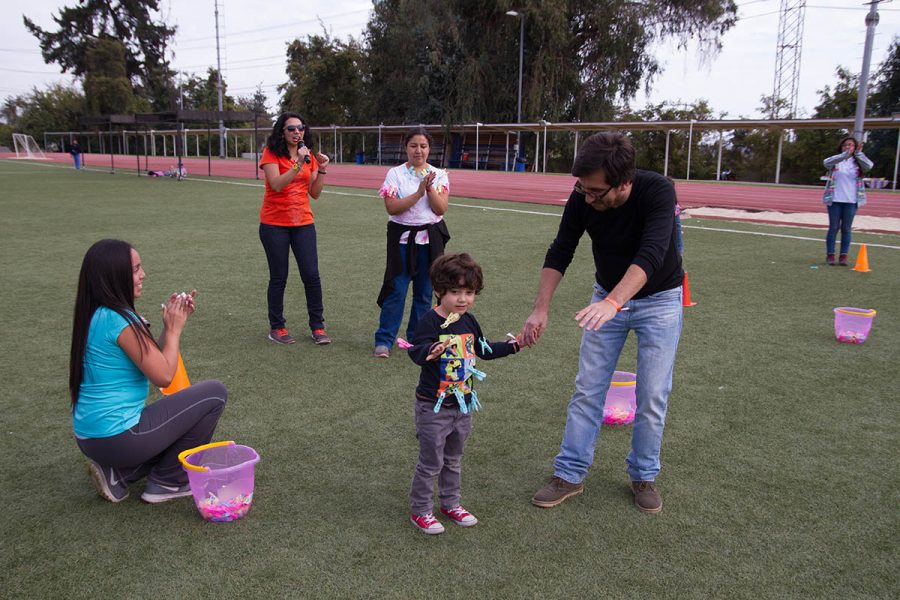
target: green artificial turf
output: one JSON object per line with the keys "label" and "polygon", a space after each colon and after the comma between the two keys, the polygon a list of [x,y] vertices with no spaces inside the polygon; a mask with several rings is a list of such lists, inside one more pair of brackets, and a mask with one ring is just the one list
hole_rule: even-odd
{"label": "green artificial turf", "polygon": [[[869,243],[870,274],[823,265],[823,231],[696,219],[685,221],[685,257],[696,307],[686,309],[658,481],[666,506],[660,515],[645,515],[633,509],[624,464],[631,428],[604,428],[584,493],[549,511],[533,508],[529,498],[550,476],[577,367],[579,332],[572,316],[590,300],[593,266],[586,240],[555,296],[549,328],[536,348],[503,360],[478,364],[489,376],[478,388],[484,407],[477,415],[463,464],[463,504],[480,518],[479,526],[429,538],[413,529],[407,518],[408,488],[417,453],[411,409],[418,368],[399,350],[388,361],[371,358],[384,258],[384,209],[374,190],[328,189],[314,205],[330,347],[316,347],[307,336],[302,285],[293,268],[286,293],[286,317],[298,344],[282,347],[266,340],[266,262],[258,237],[259,186],[190,179],[181,183],[2,160],[0,167],[0,436],[0,481],[5,505],[0,534],[0,591],[8,598],[428,598],[638,598],[894,598],[898,588],[898,357],[900,348],[900,237],[856,234],[854,240]],[[222,379],[231,395],[215,439],[234,439],[259,451],[254,505],[246,519],[228,524],[205,524],[189,499],[153,506],[139,502],[140,484],[117,506],[96,497],[73,439],[66,391],[71,318],[80,261],[89,244],[105,236],[127,239],[139,250],[148,276],[138,309],[159,326],[159,303],[170,292],[198,288],[198,308],[183,337],[183,354],[191,380]],[[473,309],[490,339],[518,330],[530,310],[544,253],[556,230],[560,208],[455,198],[446,218],[453,238],[447,250],[470,252],[484,267],[486,284]],[[856,347],[834,341],[832,308],[850,305],[879,310],[868,342]],[[628,341],[619,368],[634,370],[635,344]],[[741,234],[739,230],[812,238],[817,241]]]}

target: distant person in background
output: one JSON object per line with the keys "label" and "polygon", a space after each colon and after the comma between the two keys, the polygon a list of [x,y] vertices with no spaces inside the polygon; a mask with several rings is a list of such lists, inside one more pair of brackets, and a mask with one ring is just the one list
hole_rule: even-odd
{"label": "distant person in background", "polygon": [[72,156],[74,161],[74,165],[76,170],[81,170],[81,150],[80,145],[77,139],[75,139],[70,143],[69,152]]}
{"label": "distant person in background", "polygon": [[265,173],[265,191],[260,214],[259,235],[267,258],[270,275],[267,293],[268,317],[270,326],[269,339],[281,344],[292,344],[296,341],[288,332],[284,315],[284,295],[289,269],[289,254],[293,252],[304,287],[308,314],[308,322],[313,340],[319,345],[330,344],[331,340],[325,329],[323,296],[318,264],[316,231],[309,198],[318,199],[323,189],[329,158],[321,153],[313,154],[304,142],[310,140],[309,127],[299,114],[285,113],[278,118],[268,139],[260,161],[260,167]]}
{"label": "distant person in background", "polygon": [[838,146],[839,153],[824,160],[824,166],[829,170],[822,202],[827,206],[829,221],[828,231],[826,237],[826,261],[828,265],[835,265],[835,243],[838,229],[841,233],[839,263],[842,267],[848,265],[847,255],[851,244],[851,228],[857,209],[867,203],[862,173],[871,170],[873,162],[862,153],[862,144],[852,137],[845,137]]}
{"label": "distant person in background", "polygon": [[388,358],[402,321],[409,284],[413,285],[412,304],[407,326],[407,339],[411,339],[420,317],[430,309],[432,292],[429,270],[433,261],[443,254],[445,244],[451,238],[443,218],[448,207],[449,195],[449,180],[446,172],[427,163],[433,139],[423,127],[410,129],[405,135],[402,144],[409,158],[406,162],[389,170],[380,191],[389,219],[387,226],[387,260],[383,283],[377,302],[381,309],[379,327],[375,334],[374,357]]}

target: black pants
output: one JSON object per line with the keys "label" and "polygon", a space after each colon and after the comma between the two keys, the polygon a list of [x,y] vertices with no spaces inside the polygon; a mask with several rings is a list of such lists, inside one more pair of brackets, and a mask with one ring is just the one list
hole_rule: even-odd
{"label": "black pants", "polygon": [[305,291],[310,330],[324,328],[324,312],[322,288],[318,267],[316,231],[314,224],[295,227],[288,227],[260,224],[259,233],[267,258],[270,276],[267,293],[268,309],[268,316],[271,329],[285,328],[284,305],[284,296],[289,270],[289,252],[293,250]]}
{"label": "black pants", "polygon": [[115,467],[124,481],[131,483],[147,476],[154,482],[165,485],[180,486],[187,483],[187,477],[177,457],[181,451],[209,443],[227,400],[227,391],[224,384],[216,380],[208,380],[189,387],[145,407],[137,424],[120,434],[105,438],[82,438],[76,440],[82,452],[103,467]]}

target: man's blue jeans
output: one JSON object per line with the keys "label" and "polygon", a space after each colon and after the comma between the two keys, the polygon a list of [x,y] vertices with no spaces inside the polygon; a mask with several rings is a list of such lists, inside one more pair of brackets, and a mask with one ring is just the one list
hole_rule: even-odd
{"label": "man's blue jeans", "polygon": [[[682,291],[679,287],[627,302],[626,307],[630,310],[621,312],[596,331],[585,330],[582,338],[579,368],[574,393],[569,403],[565,431],[560,450],[555,460],[555,475],[571,483],[582,483],[593,460],[607,391],[628,333],[633,330],[637,336],[636,413],[633,425],[631,450],[626,459],[627,471],[632,481],[654,481],[660,470],[659,456],[676,353],[682,325]],[[598,302],[606,296],[606,290],[595,284],[592,302]]]}
{"label": "man's blue jeans", "polygon": [[[429,275],[430,263],[430,249],[428,245],[412,244],[417,254],[417,273],[412,278],[405,269],[392,280],[393,290],[382,302],[379,327],[375,334],[375,345],[391,348],[394,343],[402,321],[406,298],[411,280],[413,284],[412,304],[407,327],[407,340],[411,340],[419,318],[430,309],[433,290]],[[402,262],[406,265],[408,244],[400,244],[400,254]]]}
{"label": "man's blue jeans", "polygon": [[848,254],[851,243],[851,231],[852,225],[857,209],[857,204],[853,202],[834,202],[828,207],[829,225],[826,237],[826,254],[835,254],[835,244],[838,229],[841,233],[840,254]]}

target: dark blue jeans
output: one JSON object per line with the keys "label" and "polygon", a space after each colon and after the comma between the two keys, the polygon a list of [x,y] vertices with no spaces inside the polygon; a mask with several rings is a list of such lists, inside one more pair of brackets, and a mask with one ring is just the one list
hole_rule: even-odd
{"label": "dark blue jeans", "polygon": [[428,245],[411,244],[400,244],[400,254],[404,265],[406,265],[408,247],[411,245],[417,253],[417,272],[412,279],[405,269],[393,279],[393,291],[383,300],[378,329],[375,334],[375,345],[392,348],[401,324],[410,281],[413,285],[412,304],[407,326],[407,340],[411,340],[419,319],[430,309],[433,291],[429,275],[430,265],[430,250]]}
{"label": "dark blue jeans", "polygon": [[834,202],[828,207],[829,225],[826,237],[826,254],[835,254],[835,244],[838,229],[841,233],[840,254],[848,254],[851,243],[851,229],[854,218],[857,211],[857,204],[852,202]]}
{"label": "dark blue jeans", "polygon": [[288,227],[260,224],[259,233],[267,258],[270,276],[267,293],[269,323],[272,329],[285,328],[284,307],[284,296],[289,270],[289,254],[292,250],[299,269],[300,276],[304,286],[310,329],[324,328],[324,312],[322,288],[318,267],[316,231],[314,224],[294,227]]}

